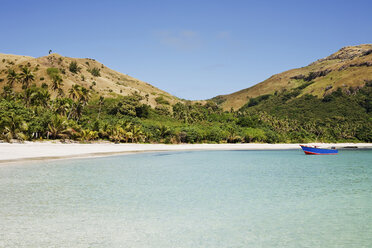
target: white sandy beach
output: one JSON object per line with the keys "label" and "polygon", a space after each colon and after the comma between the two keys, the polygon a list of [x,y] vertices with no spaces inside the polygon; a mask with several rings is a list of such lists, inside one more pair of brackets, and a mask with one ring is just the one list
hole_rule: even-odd
{"label": "white sandy beach", "polygon": [[[26,142],[21,144],[17,143],[0,143],[0,163],[22,161],[45,159],[80,158],[80,157],[107,156],[117,154],[122,154],[138,152],[174,151],[205,150],[272,150],[295,149],[300,149],[299,144],[257,144],[253,143],[247,144],[179,144],[175,145],[159,144],[122,144],[104,143],[82,144],[76,143],[68,144],[64,144],[56,142]],[[360,143],[348,143],[328,144],[312,143],[321,146],[334,146],[337,148],[349,147],[368,148],[372,148],[372,144]]]}

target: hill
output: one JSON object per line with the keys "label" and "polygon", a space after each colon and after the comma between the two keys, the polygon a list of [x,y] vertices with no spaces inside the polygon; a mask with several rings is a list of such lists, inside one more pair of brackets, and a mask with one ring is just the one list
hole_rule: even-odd
{"label": "hill", "polygon": [[[253,142],[283,143],[332,142],[372,142],[372,112],[371,45],[362,45],[355,47],[347,47],[328,57],[317,61],[306,67],[289,71],[274,76],[260,84],[237,93],[235,99],[230,95],[213,99],[216,101],[187,101],[181,100],[144,82],[111,70],[93,59],[75,59],[53,54],[39,58],[1,54],[0,66],[0,141],[46,140],[57,139],[67,142],[75,141],[88,142],[96,140],[131,143],[230,143]],[[227,109],[234,104],[235,111],[223,111],[219,102]]]}
{"label": "hill", "polygon": [[[3,54],[0,53],[0,93],[7,82],[8,71],[13,70],[18,74],[24,66],[31,69],[35,79],[33,83],[40,87],[44,83],[50,85],[53,79],[52,76],[57,73],[62,78],[63,82],[62,90],[66,93],[71,86],[75,84],[89,88],[97,95],[108,97],[114,97],[118,95],[126,96],[136,92],[143,97],[143,102],[153,107],[157,106],[159,101],[167,101],[171,104],[179,102],[178,98],[147,83],[132,77],[113,70],[105,66],[101,63],[93,59],[87,58],[75,58],[65,57],[55,53],[50,55],[37,58],[26,56]],[[21,84],[14,84],[15,91],[21,91]],[[56,93],[51,92],[52,97],[56,97]],[[73,65],[70,70],[71,63]]]}
{"label": "hill", "polygon": [[356,89],[364,86],[366,81],[372,80],[372,44],[366,44],[362,45],[345,47],[333,54],[325,58],[316,61],[305,67],[289,70],[272,76],[264,81],[253,86],[228,95],[221,95],[211,99],[216,102],[225,110],[235,109],[236,111],[249,101],[250,98],[255,98],[259,96],[278,93],[296,88],[300,89],[296,97],[300,97],[306,94],[310,94],[320,98],[330,94],[340,88],[348,91],[350,87]]}

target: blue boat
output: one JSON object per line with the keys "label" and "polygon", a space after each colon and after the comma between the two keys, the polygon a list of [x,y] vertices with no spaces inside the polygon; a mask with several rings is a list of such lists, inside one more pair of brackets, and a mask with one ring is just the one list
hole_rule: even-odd
{"label": "blue boat", "polygon": [[300,145],[302,149],[306,155],[336,155],[338,154],[338,150],[334,148],[330,149],[320,148],[316,146],[310,146]]}

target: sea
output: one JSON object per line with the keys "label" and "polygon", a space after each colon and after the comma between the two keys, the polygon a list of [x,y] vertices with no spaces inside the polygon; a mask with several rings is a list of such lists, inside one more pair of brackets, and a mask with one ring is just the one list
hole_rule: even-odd
{"label": "sea", "polygon": [[285,150],[281,151],[200,151],[145,153],[95,158],[40,161],[0,165],[0,247],[114,247],[137,248],[185,248],[318,247],[353,248],[372,247],[372,150],[340,150],[338,155],[307,156],[300,150]]}

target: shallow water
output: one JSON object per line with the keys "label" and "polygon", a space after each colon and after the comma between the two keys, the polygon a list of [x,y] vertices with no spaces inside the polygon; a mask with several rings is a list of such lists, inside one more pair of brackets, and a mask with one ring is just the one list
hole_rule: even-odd
{"label": "shallow water", "polygon": [[42,162],[4,166],[0,166],[0,247],[151,247],[158,248],[193,247],[359,247],[372,247],[372,150],[341,151],[338,156],[306,156],[299,150],[287,151],[214,151],[190,152],[153,153],[86,159]]}

